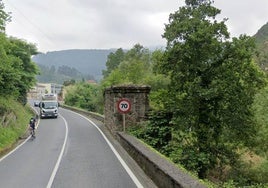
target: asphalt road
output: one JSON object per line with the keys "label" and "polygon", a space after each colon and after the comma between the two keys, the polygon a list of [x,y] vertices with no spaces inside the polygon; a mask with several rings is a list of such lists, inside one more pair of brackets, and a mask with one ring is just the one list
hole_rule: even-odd
{"label": "asphalt road", "polygon": [[146,187],[152,187],[148,184],[144,185],[137,177],[141,178],[146,181],[148,181],[141,172],[133,172],[127,163],[116,150],[113,145],[101,130],[93,121],[73,112],[60,108],[60,116],[56,119],[41,119],[36,134],[36,139],[32,140],[28,139],[15,150],[0,159],[0,186],[10,188],[33,187],[38,188],[49,187],[62,188],[81,188],[123,188]]}

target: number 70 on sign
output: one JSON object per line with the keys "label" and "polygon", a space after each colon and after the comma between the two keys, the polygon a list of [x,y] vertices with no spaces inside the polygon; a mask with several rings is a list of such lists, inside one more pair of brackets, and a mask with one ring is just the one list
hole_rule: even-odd
{"label": "number 70 on sign", "polygon": [[131,109],[131,104],[129,100],[124,98],[122,99],[120,99],[117,103],[117,108],[120,113],[128,113]]}

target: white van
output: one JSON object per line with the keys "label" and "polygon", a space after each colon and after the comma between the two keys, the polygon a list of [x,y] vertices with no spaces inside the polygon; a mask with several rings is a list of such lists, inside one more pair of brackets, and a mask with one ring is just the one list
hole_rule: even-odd
{"label": "white van", "polygon": [[42,99],[39,104],[40,112],[40,118],[51,117],[57,118],[58,116],[58,110],[59,104],[57,100],[57,97],[53,94],[44,94],[46,95],[42,96]]}

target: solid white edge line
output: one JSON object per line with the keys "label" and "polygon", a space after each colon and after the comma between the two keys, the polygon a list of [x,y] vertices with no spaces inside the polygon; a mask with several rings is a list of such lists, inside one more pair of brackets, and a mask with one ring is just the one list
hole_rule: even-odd
{"label": "solid white edge line", "polygon": [[120,155],[116,150],[108,139],[98,126],[91,120],[84,116],[76,112],[66,109],[65,109],[82,117],[88,121],[92,124],[93,124],[96,129],[97,127],[97,129],[101,134],[113,152],[121,164],[127,172],[131,178],[138,188],[143,188],[143,186],[138,179],[131,170],[125,162]]}
{"label": "solid white edge line", "polygon": [[[31,137],[31,135],[29,135],[26,139],[25,141],[24,141],[12,150],[1,158],[0,159],[0,163],[2,161],[13,153],[17,150],[28,141]],[[36,130],[37,129],[40,121],[39,118],[37,124]],[[37,110],[32,107],[31,108],[37,112],[35,113],[38,113]]]}
{"label": "solid white edge line", "polygon": [[0,163],[2,161],[13,153],[17,150],[30,139],[31,136],[30,135],[27,139],[15,148],[4,156],[0,159]]}
{"label": "solid white edge line", "polygon": [[65,125],[66,128],[65,135],[64,143],[63,143],[61,151],[57,161],[54,168],[49,180],[48,184],[47,184],[46,188],[51,188],[53,182],[55,177],[60,164],[61,160],[62,159],[65,148],[67,142],[68,132],[68,124],[66,120],[63,116],[60,115],[61,118],[63,118]]}

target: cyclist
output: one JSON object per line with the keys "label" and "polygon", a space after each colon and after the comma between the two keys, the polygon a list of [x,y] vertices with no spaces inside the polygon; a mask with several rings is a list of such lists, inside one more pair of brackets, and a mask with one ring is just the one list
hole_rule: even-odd
{"label": "cyclist", "polygon": [[35,130],[36,126],[35,128],[36,124],[36,119],[32,117],[30,120],[29,125],[29,129],[30,127],[32,137],[35,138]]}

